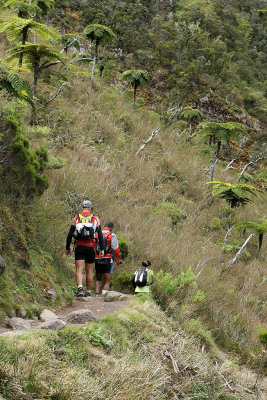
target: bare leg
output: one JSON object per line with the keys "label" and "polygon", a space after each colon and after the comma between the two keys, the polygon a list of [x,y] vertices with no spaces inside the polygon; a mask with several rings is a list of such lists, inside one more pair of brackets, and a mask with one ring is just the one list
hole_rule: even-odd
{"label": "bare leg", "polygon": [[76,278],[77,286],[81,285],[82,287],[83,277],[84,261],[85,260],[75,260],[76,270]]}
{"label": "bare leg", "polygon": [[96,290],[95,288],[96,293],[100,293],[100,290],[102,282],[103,274],[101,273],[96,273]]}
{"label": "bare leg", "polygon": [[86,278],[86,284],[87,290],[91,290],[93,282],[93,271],[95,264],[93,263],[87,263],[85,264]]}
{"label": "bare leg", "polygon": [[113,274],[109,273],[104,273],[103,276],[104,283],[103,290],[105,290],[109,291],[110,289],[110,285],[111,275]]}

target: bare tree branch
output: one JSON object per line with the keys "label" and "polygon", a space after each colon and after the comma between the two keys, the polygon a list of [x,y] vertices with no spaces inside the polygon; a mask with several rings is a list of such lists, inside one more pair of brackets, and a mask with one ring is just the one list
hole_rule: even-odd
{"label": "bare tree branch", "polygon": [[161,127],[157,127],[152,133],[150,137],[148,139],[139,149],[136,153],[136,155],[142,150],[143,150],[148,143],[152,140],[155,135],[159,132],[160,128]]}
{"label": "bare tree branch", "polygon": [[45,103],[45,105],[47,105],[55,99],[61,92],[66,85],[70,85],[69,84],[68,82],[63,82],[58,90],[54,96]]}
{"label": "bare tree branch", "polygon": [[60,53],[64,53],[68,48],[72,46],[73,43],[77,41],[79,44],[79,45],[81,44],[79,40],[76,38],[74,38],[71,42],[66,44],[60,52]]}
{"label": "bare tree branch", "polygon": [[244,250],[249,241],[254,235],[255,234],[250,234],[249,236],[243,244],[242,246],[236,255],[228,264],[230,266],[231,266],[238,261]]}
{"label": "bare tree branch", "polygon": [[224,242],[222,250],[221,258],[220,262],[223,263],[224,261],[224,252],[229,239],[232,233],[234,226],[233,224],[228,230],[225,236]]}
{"label": "bare tree branch", "polygon": [[237,182],[241,182],[240,181],[242,178],[247,168],[251,165],[258,162],[259,161],[265,159],[265,157],[261,157],[256,160],[252,161],[245,165],[242,171],[237,180]]}
{"label": "bare tree branch", "polygon": [[231,168],[234,169],[238,169],[234,167],[232,167],[232,164],[238,159],[236,158],[232,160],[227,164],[227,167],[226,165],[225,170],[227,170]]}
{"label": "bare tree branch", "polygon": [[[46,64],[46,62],[42,64],[42,66],[38,69],[41,71],[43,69],[47,68],[51,66],[56,65],[62,62],[59,60],[57,61]],[[46,65],[43,66],[43,64],[44,64]]]}

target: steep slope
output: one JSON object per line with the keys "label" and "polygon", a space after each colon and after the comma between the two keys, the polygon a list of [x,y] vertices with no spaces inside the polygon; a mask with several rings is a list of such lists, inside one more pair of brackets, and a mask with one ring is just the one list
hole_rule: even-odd
{"label": "steep slope", "polygon": [[[157,399],[172,399],[233,400],[237,399],[248,400],[256,399],[263,400],[265,396],[264,382],[244,368],[237,367],[234,362],[218,350],[208,334],[193,338],[174,321],[159,310],[151,300],[144,297],[135,300],[131,306],[117,314],[113,314],[96,323],[87,324],[83,327],[66,329],[56,332],[38,332],[17,337],[17,339],[0,339],[0,350],[1,354],[0,365],[0,394],[2,400],[14,400],[38,398],[65,400],[71,398],[75,400],[89,398],[99,400],[104,398],[112,400]],[[16,374],[11,367],[16,358]],[[107,338],[111,341],[107,346]]]}

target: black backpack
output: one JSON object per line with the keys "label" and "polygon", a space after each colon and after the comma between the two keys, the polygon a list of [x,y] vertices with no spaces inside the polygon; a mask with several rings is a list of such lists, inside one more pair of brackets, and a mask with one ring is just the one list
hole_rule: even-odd
{"label": "black backpack", "polygon": [[140,287],[143,287],[148,285],[147,274],[147,268],[139,268],[141,269],[137,270],[133,276],[131,282],[135,289],[136,286]]}

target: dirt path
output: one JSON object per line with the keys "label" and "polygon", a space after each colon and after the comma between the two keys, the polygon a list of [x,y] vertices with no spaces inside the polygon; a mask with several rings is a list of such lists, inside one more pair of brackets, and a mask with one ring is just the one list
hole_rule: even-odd
{"label": "dirt path", "polygon": [[75,298],[72,304],[67,306],[62,307],[62,308],[57,310],[56,313],[58,317],[64,320],[67,315],[71,312],[83,309],[88,309],[99,319],[104,317],[112,313],[114,313],[128,306],[130,302],[129,298],[123,301],[117,301],[105,302],[103,298],[99,297],[99,298],[91,297],[86,299],[88,301],[81,301]]}
{"label": "dirt path", "polygon": [[[74,311],[83,310],[90,310],[94,316],[98,319],[100,319],[110,314],[115,313],[125,308],[130,304],[131,300],[129,297],[122,301],[115,301],[105,302],[103,297],[98,298],[94,297],[89,297],[89,298],[78,300],[80,299],[74,298],[72,304],[55,309],[50,306],[50,310],[54,312],[58,317],[58,319],[65,321],[68,314]],[[31,327],[32,331],[38,329],[41,324],[40,320],[35,321],[31,320],[25,320],[30,322]],[[0,327],[0,335],[3,334],[11,333],[13,329],[7,328],[3,323]],[[65,327],[72,326],[79,326],[84,324],[67,323]]]}

